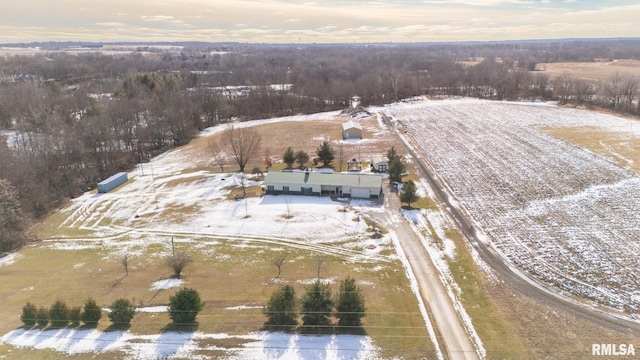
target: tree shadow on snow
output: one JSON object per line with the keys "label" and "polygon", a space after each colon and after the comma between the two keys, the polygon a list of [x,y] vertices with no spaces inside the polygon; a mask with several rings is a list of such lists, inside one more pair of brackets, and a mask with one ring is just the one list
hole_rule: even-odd
{"label": "tree shadow on snow", "polygon": [[188,344],[192,339],[199,326],[199,322],[193,322],[195,323],[181,324],[170,323],[161,330],[161,335],[157,340],[155,353],[156,357],[161,359],[174,357],[178,355],[181,348]]}

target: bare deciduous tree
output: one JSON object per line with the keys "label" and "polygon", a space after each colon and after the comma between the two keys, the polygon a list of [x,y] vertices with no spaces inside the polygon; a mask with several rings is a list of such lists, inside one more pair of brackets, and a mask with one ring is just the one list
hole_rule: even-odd
{"label": "bare deciduous tree", "polygon": [[180,278],[181,274],[185,267],[193,262],[191,257],[185,253],[178,252],[171,256],[167,258],[167,265],[173,269],[175,278]]}
{"label": "bare deciduous tree", "polygon": [[278,272],[275,278],[278,279],[281,273],[281,269],[282,265],[286,262],[287,258],[287,255],[285,254],[282,254],[278,255],[272,259],[272,264],[276,266],[278,270]]}
{"label": "bare deciduous tree", "polygon": [[125,254],[122,259],[121,262],[125,270],[125,274],[128,275],[128,271],[129,259],[130,258],[129,254]]}
{"label": "bare deciduous tree", "polygon": [[221,172],[224,172],[224,155],[223,150],[219,143],[213,140],[210,140],[208,146],[211,153],[216,164],[221,170]]}
{"label": "bare deciduous tree", "polygon": [[261,144],[261,137],[256,130],[248,128],[238,128],[231,126],[223,132],[223,140],[230,150],[232,156],[239,166],[239,171],[244,172],[245,167],[248,162],[257,152]]}
{"label": "bare deciduous tree", "polygon": [[315,264],[317,269],[317,278],[320,279],[320,273],[321,267],[326,261],[326,259],[325,258],[318,255],[314,259]]}

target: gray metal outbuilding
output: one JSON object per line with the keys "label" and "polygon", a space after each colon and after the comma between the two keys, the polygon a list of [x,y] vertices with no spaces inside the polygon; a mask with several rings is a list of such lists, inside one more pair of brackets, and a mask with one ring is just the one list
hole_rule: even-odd
{"label": "gray metal outbuilding", "polygon": [[112,190],[126,182],[128,180],[128,176],[126,172],[120,172],[104,180],[97,184],[98,192],[101,193],[106,193]]}

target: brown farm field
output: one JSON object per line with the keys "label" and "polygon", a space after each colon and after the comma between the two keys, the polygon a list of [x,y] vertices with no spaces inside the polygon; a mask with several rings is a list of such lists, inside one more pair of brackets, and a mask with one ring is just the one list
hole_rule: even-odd
{"label": "brown farm field", "polygon": [[536,73],[542,73],[554,78],[561,75],[566,74],[582,79],[596,81],[603,81],[608,79],[616,73],[625,74],[640,77],[640,60],[628,59],[617,59],[609,61],[579,62],[538,63],[536,69]]}

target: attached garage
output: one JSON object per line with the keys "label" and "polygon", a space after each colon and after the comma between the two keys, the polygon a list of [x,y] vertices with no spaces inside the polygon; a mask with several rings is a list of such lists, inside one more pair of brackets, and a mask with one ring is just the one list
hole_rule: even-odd
{"label": "attached garage", "polygon": [[371,196],[371,190],[367,188],[352,188],[351,191],[351,197],[358,198],[370,198]]}

